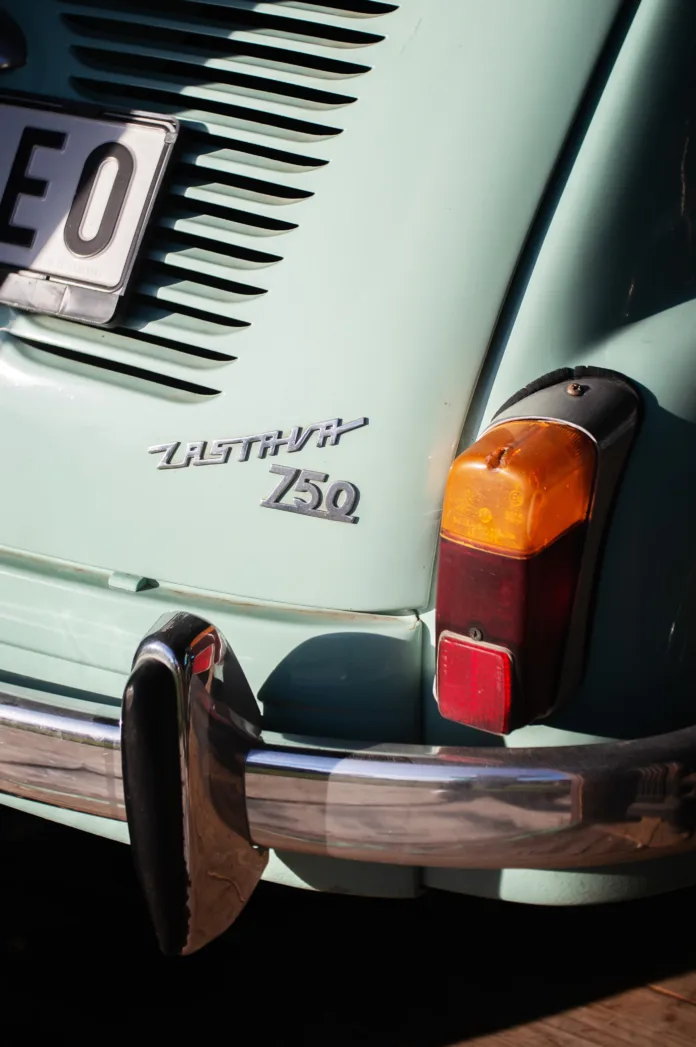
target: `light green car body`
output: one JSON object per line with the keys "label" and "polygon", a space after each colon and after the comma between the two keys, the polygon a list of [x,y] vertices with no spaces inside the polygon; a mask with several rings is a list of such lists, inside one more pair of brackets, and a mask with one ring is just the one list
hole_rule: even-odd
{"label": "light green car body", "polygon": [[[0,430],[5,448],[1,463],[0,662],[4,689],[43,688],[65,707],[118,705],[138,642],[163,613],[186,609],[212,621],[225,633],[262,705],[267,731],[315,737],[453,744],[557,745],[656,734],[690,722],[696,622],[692,477],[696,437],[696,293],[665,275],[690,218],[689,122],[696,108],[684,85],[696,19],[686,1],[647,0],[628,8],[617,0],[408,0],[370,19],[303,3],[217,4],[383,37],[360,47],[256,32],[257,41],[370,68],[331,78],[239,60],[189,56],[190,83],[170,80],[152,61],[181,57],[147,35],[129,47],[132,65],[124,72],[122,42],[84,32],[90,18],[107,15],[131,27],[152,27],[155,2],[118,14],[123,5],[11,0],[4,5],[28,36],[29,63],[1,79],[0,88],[69,101],[94,100],[165,112],[254,149],[212,156],[197,187],[177,184],[172,191],[200,204],[199,241],[152,250],[139,278],[149,297],[137,320],[148,341],[0,308]],[[585,682],[574,699],[549,720],[498,740],[443,721],[432,696],[435,559],[443,491],[451,461],[513,392],[548,371],[583,363],[627,373],[644,392],[645,419],[616,508],[602,570]],[[523,901],[561,904],[628,898],[696,879],[696,857],[594,872],[464,871],[409,869],[276,854],[266,875],[289,884],[375,895],[408,896],[427,886]],[[292,463],[360,488],[359,523],[353,527],[260,508],[277,483],[269,468],[284,457],[234,460],[222,468],[159,471],[151,446],[235,437],[365,416],[369,423],[322,447],[312,439]],[[126,839],[124,825],[2,796],[3,803],[92,832]],[[306,92],[289,100],[273,86],[274,78]],[[201,357],[171,347],[185,341],[207,352]],[[269,88],[245,85],[243,76],[268,77]],[[216,253],[215,237],[238,253]],[[154,298],[171,317],[155,316]]]}

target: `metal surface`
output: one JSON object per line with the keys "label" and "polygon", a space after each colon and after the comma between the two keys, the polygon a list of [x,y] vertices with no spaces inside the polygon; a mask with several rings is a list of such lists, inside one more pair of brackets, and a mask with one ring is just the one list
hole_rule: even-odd
{"label": "metal surface", "polygon": [[[275,465],[269,471],[284,477],[269,496],[260,503],[262,507],[290,512],[336,522],[357,523],[359,518],[353,514],[359,500],[359,491],[354,485],[346,481],[337,481],[332,483],[325,495],[322,487],[329,479],[328,474],[307,470],[301,470]],[[283,501],[284,496],[292,492],[309,495],[308,499],[294,496],[292,503]]]}
{"label": "metal surface", "polygon": [[[696,845],[696,727],[639,741],[525,750],[384,745],[350,750],[335,742],[262,744],[255,703],[243,672],[220,632],[197,617],[181,614],[160,623],[139,649],[125,696],[123,717],[124,773],[129,826],[136,859],[160,938],[169,952],[192,951],[229,925],[244,905],[266,861],[251,844],[292,852],[427,867],[569,869],[608,865],[687,852]],[[122,817],[121,778],[112,755],[119,749],[115,726],[62,715],[57,709],[3,699],[0,704],[1,791],[83,811],[110,804],[111,817]],[[103,765],[105,751],[112,758],[100,775],[91,770]],[[18,733],[23,743],[23,759],[15,758]],[[62,766],[67,752],[73,772]]]}
{"label": "metal surface", "polygon": [[260,742],[260,721],[256,703],[243,672],[220,632],[191,614],[163,618],[138,648],[124,697],[122,717],[123,772],[126,809],[135,862],[162,950],[170,954],[190,954],[225,930],[236,919],[262,876],[268,856],[251,845],[244,798],[244,761],[251,746]]}
{"label": "metal surface", "polygon": [[18,698],[9,694],[0,694],[0,792],[66,809],[118,820],[126,819],[122,785],[119,727],[116,723],[77,713],[67,713],[48,703]]}
{"label": "metal surface", "polygon": [[673,734],[634,742],[592,746],[521,750],[383,746],[347,754],[317,750],[255,751],[248,756],[246,775],[247,811],[254,841],[279,849],[411,865],[466,869],[532,868],[567,869],[611,865],[686,851],[695,847],[696,728]]}
{"label": "metal surface", "polygon": [[370,420],[364,417],[345,423],[339,418],[312,424],[306,427],[294,426],[287,437],[279,429],[242,437],[188,443],[181,461],[173,461],[182,443],[176,442],[154,446],[148,449],[148,453],[162,455],[157,470],[186,469],[192,465],[196,467],[229,464],[232,448],[239,445],[241,451],[235,460],[241,462],[249,461],[252,447],[258,444],[256,457],[260,459],[276,455],[281,447],[289,453],[296,453],[307,447],[312,436],[316,435],[316,447],[322,449],[327,446],[336,446],[345,434],[368,425]]}

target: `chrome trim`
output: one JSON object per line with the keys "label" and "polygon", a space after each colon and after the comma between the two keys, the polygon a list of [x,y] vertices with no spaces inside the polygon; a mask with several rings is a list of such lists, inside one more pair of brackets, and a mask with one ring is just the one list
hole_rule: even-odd
{"label": "chrome trim", "polygon": [[[572,868],[658,857],[696,847],[696,727],[643,740],[571,747],[526,749],[496,748],[461,749],[420,746],[377,746],[347,753],[337,743],[250,749],[245,764],[246,811],[253,843],[278,849],[400,864],[473,868],[481,867]],[[64,713],[59,708],[0,694],[0,791],[66,809],[125,820],[117,725]]]}
{"label": "chrome trim", "polygon": [[118,729],[114,722],[60,710],[59,700],[31,700],[0,693],[0,792],[74,810],[120,819],[127,813],[135,860],[162,947],[170,953],[191,953],[224,930],[239,914],[264,870],[267,848],[386,863],[433,867],[563,869],[604,866],[686,852],[696,846],[696,727],[637,741],[553,748],[457,748],[387,745],[351,749],[337,742],[263,744],[256,702],[240,666],[219,630],[191,615],[181,614],[160,622],[138,650],[125,695],[122,730],[124,775],[120,774]]}
{"label": "chrome trim", "polygon": [[[318,485],[322,485],[329,481],[329,475],[318,471],[302,470],[276,464],[270,467],[270,473],[283,476],[283,479],[269,496],[260,503],[262,507],[300,514],[320,519],[356,524],[360,521],[353,513],[360,499],[360,493],[355,485],[347,481],[334,481],[324,497],[324,492]],[[295,496],[292,503],[282,501],[283,497],[292,490],[300,494],[309,494],[309,500]],[[319,508],[323,503],[326,509]],[[345,500],[339,501],[343,495]]]}
{"label": "chrome trim", "polygon": [[161,619],[138,648],[124,696],[122,716],[122,746],[124,790],[130,837],[136,866],[162,950],[173,955],[192,953],[228,928],[241,912],[256,886],[267,863],[267,854],[252,844],[246,815],[244,789],[245,756],[253,745],[261,745],[259,709],[242,670],[224,638],[212,625],[189,614],[179,614]]}
{"label": "chrome trim", "polygon": [[[273,430],[242,437],[211,440],[199,440],[187,443],[181,461],[174,462],[174,458],[182,445],[181,441],[148,447],[148,453],[161,455],[157,470],[175,470],[216,465],[227,465],[230,461],[245,462],[251,460],[252,448],[257,451],[256,458],[261,459],[276,456],[281,447],[289,453],[295,453],[304,449],[313,435],[317,437],[315,446],[320,449],[338,445],[344,434],[369,425],[368,417],[363,417],[344,423],[340,417],[302,427],[296,425],[286,437],[283,430]],[[231,458],[232,447],[240,445],[240,453],[235,459]]]}
{"label": "chrome trim", "polygon": [[696,727],[646,740],[571,747],[524,749],[499,748],[471,749],[381,746],[350,753],[305,749],[252,751],[246,763],[247,812],[254,841],[267,847],[360,860],[420,866],[464,868],[573,868],[612,865],[684,851],[696,847]]}
{"label": "chrome trim", "polygon": [[80,713],[69,713],[45,702],[0,693],[0,792],[66,809],[126,821],[121,772],[120,733],[118,722],[103,720]]}

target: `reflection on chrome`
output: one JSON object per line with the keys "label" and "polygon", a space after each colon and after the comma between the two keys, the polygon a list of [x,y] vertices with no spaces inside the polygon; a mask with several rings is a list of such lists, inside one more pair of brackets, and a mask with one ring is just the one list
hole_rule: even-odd
{"label": "reflection on chrome", "polygon": [[695,847],[696,729],[635,742],[549,749],[498,749],[474,750],[416,747],[376,747],[344,755],[298,750],[250,752],[246,767],[247,812],[254,841],[276,849],[406,865],[463,868],[574,868],[616,864],[635,859],[661,856]]}
{"label": "reflection on chrome", "polygon": [[134,858],[161,947],[169,954],[190,954],[224,931],[243,909],[265,868],[268,854],[252,845],[245,811],[244,784],[245,757],[251,746],[260,744],[260,719],[255,701],[242,670],[221,634],[206,622],[189,615],[180,614],[161,621],[139,647],[125,692],[122,716],[123,774],[127,815]]}
{"label": "reflection on chrome", "polygon": [[118,724],[75,712],[67,713],[44,701],[18,697],[10,694],[0,694],[0,792],[66,809],[122,821],[126,819],[121,776],[120,733]]}
{"label": "reflection on chrome", "polygon": [[37,700],[0,693],[0,792],[80,812],[128,820],[134,856],[162,949],[176,954],[193,952],[227,928],[246,904],[266,864],[266,848],[396,864],[466,868],[571,868],[604,866],[680,853],[696,847],[696,726],[649,739],[568,747],[525,749],[379,745],[352,751],[336,741],[294,742],[288,738],[261,739],[259,710],[243,671],[222,634],[207,622],[186,613],[162,620],[139,647],[125,694],[120,749],[118,724],[60,709],[58,698]]}

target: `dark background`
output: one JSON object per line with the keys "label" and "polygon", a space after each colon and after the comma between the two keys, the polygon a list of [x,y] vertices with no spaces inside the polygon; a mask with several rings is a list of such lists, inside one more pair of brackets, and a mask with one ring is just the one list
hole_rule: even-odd
{"label": "dark background", "polygon": [[695,967],[696,947],[691,927],[696,891],[682,891],[646,901],[584,909],[540,909],[434,893],[414,901],[382,901],[316,894],[262,883],[235,927],[204,951],[184,960],[166,960],[159,955],[132,869],[129,848],[0,808],[2,1043],[110,1043],[166,1037],[175,1042],[335,1047],[346,1044],[440,1047],[550,1014]]}

